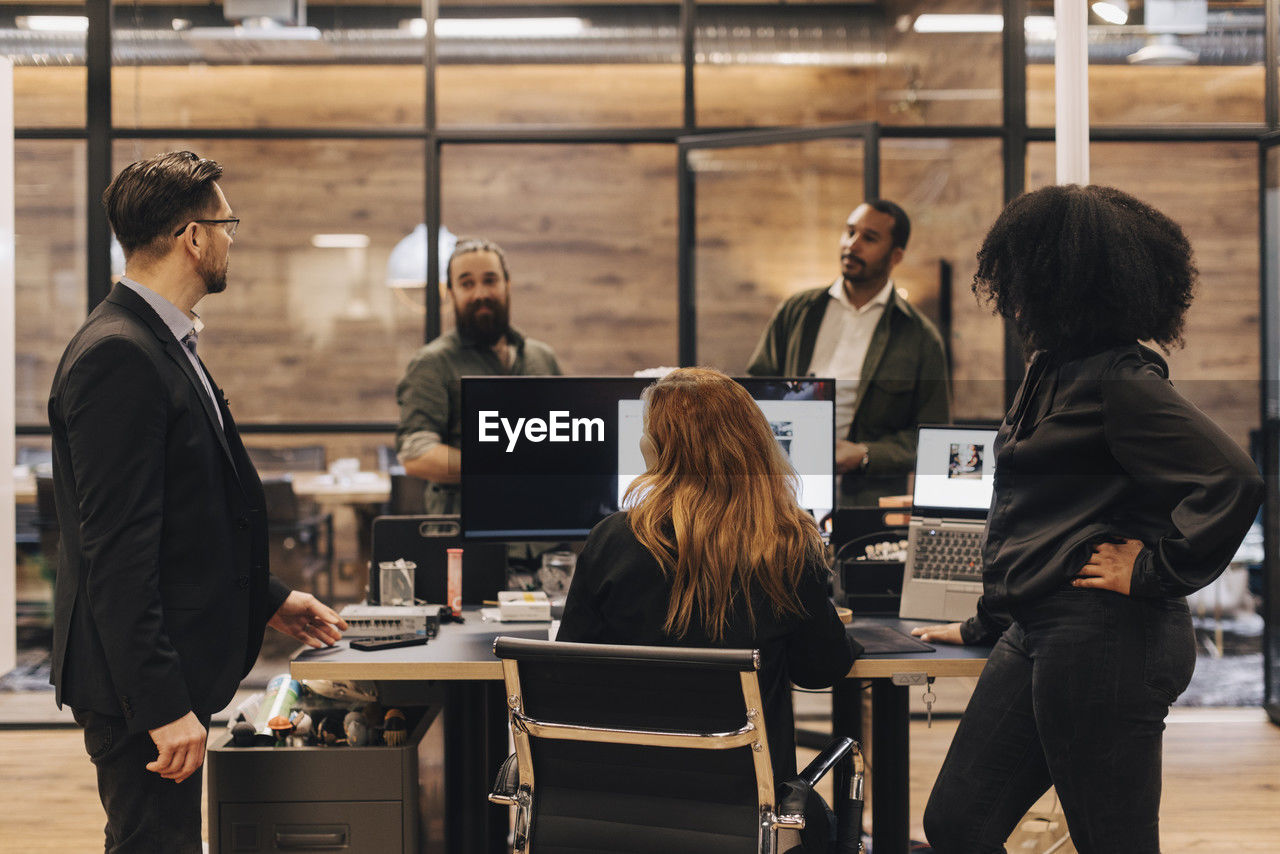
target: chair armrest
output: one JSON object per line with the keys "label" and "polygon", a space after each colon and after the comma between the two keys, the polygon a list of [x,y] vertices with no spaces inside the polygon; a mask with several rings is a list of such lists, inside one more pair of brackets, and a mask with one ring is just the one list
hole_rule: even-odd
{"label": "chair armrest", "polygon": [[826,748],[813,759],[798,776],[811,788],[855,748],[855,741],[847,737],[840,737],[829,743]]}
{"label": "chair armrest", "polygon": [[498,772],[489,799],[491,803],[509,805],[517,804],[516,796],[519,786],[519,778],[516,754],[511,754],[505,759]]}
{"label": "chair armrest", "polygon": [[834,740],[798,775],[779,785],[775,824],[799,829],[804,827],[805,808],[810,793],[820,779],[826,775],[838,762],[847,757],[854,748],[855,742],[846,736]]}

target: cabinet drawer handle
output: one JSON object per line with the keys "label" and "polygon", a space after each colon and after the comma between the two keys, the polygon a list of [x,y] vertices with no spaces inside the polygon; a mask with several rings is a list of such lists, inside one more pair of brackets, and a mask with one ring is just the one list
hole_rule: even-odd
{"label": "cabinet drawer handle", "polygon": [[277,830],[275,834],[275,846],[280,849],[347,848],[347,834],[345,828],[336,828],[329,830]]}

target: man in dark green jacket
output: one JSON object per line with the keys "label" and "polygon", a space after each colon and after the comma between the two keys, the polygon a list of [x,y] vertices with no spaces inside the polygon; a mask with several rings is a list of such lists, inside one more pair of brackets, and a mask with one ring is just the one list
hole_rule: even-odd
{"label": "man in dark green jacket", "polygon": [[874,505],[879,497],[907,492],[907,476],[914,468],[917,425],[924,423],[947,423],[950,419],[948,373],[942,340],[936,328],[898,293],[889,275],[902,259],[910,232],[909,218],[899,206],[884,199],[861,204],[850,215],[840,242],[842,272],[830,286],[801,291],[784,301],[775,313],[750,359],[747,372],[755,376],[831,376],[837,379],[835,468],[842,474],[840,506]]}

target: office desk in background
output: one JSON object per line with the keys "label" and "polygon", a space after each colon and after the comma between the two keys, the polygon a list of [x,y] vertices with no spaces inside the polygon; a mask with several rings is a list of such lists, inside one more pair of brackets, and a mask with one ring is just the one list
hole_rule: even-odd
{"label": "office desk in background", "polygon": [[[445,733],[446,837],[449,851],[506,852],[507,810],[494,808],[486,800],[497,767],[507,755],[507,715],[500,662],[492,655],[492,642],[498,636],[546,638],[546,624],[488,623],[480,621],[477,609],[467,608],[467,623],[442,627],[440,636],[425,645],[370,653],[349,650],[345,642],[329,650],[306,650],[293,660],[290,670],[296,679],[372,680],[394,690],[403,682],[430,682],[443,689],[445,700]],[[989,648],[939,646],[933,653],[870,655],[856,660],[847,678],[833,692],[833,734],[862,738],[862,681],[870,681],[872,694],[871,751],[875,759],[871,803],[873,845],[876,852],[906,853],[909,842],[909,690],[923,691],[923,686],[900,687],[893,684],[894,675],[914,673],[937,677],[978,675]],[[855,632],[860,625],[888,626],[905,632],[926,622],[873,617],[856,619],[849,629]]]}
{"label": "office desk in background", "polygon": [[15,472],[14,481],[15,503],[29,505],[36,504],[36,477],[34,473],[20,474]]}
{"label": "office desk in background", "polygon": [[383,504],[389,499],[391,486],[389,475],[383,472],[362,471],[349,475],[336,475],[324,472],[294,472],[289,474],[295,494],[329,505]]}
{"label": "office desk in background", "polygon": [[[296,494],[313,499],[322,504],[338,505],[345,504],[382,504],[390,498],[390,476],[383,472],[361,471],[352,475],[340,476],[322,472],[294,472],[289,474]],[[36,477],[33,472],[24,475],[14,474],[15,502],[21,504],[34,504],[36,499]]]}

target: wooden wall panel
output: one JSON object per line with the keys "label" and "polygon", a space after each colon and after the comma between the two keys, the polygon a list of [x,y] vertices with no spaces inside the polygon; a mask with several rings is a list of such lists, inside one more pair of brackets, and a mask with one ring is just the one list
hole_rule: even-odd
{"label": "wooden wall panel", "polygon": [[999,33],[960,34],[918,33],[905,24],[922,12],[950,14],[1001,14],[1001,0],[885,0],[887,52],[884,63],[878,69],[876,119],[884,124],[999,125],[1002,120],[1002,39]]}
{"label": "wooden wall panel", "polygon": [[35,66],[16,66],[13,73],[15,127],[20,128],[70,127],[83,128],[86,122],[87,71],[85,67]]}
{"label": "wooden wall panel", "polygon": [[986,232],[1002,208],[1003,185],[1000,142],[994,140],[882,140],[882,194],[900,203],[912,218],[913,228],[908,250],[894,277],[909,291],[911,302],[936,321],[940,317],[939,300],[941,262],[951,265],[953,416],[957,419],[997,419],[1003,416],[1003,324],[984,306],[978,304],[971,291],[977,251]]}
{"label": "wooden wall panel", "polygon": [[418,65],[230,65],[214,66],[195,64],[187,66],[119,66],[113,69],[113,116],[117,127],[246,127],[371,126],[421,128],[424,120],[425,67]]}
{"label": "wooden wall panel", "polygon": [[846,217],[862,198],[864,150],[860,141],[833,140],[757,147],[692,151],[691,166],[695,169],[698,212],[696,262],[699,361],[733,373],[744,370],[752,350],[779,301],[801,290],[831,283],[839,268],[838,242]]}
{"label": "wooden wall panel", "polygon": [[[1196,123],[1264,123],[1264,69],[1260,66],[1189,66],[1149,67],[1118,65],[1092,65],[1089,69],[1090,120],[1093,125],[1120,125]],[[1027,65],[1027,103],[1028,123],[1033,126],[1052,126],[1055,122],[1055,94],[1053,65]]]}
{"label": "wooden wall panel", "polygon": [[[242,223],[231,250],[227,292],[205,299],[197,309],[209,326],[202,338],[202,353],[241,421],[395,421],[394,385],[422,337],[423,315],[401,292],[384,285],[389,251],[422,219],[423,172],[421,144],[413,141],[319,141],[151,140],[139,153],[130,142],[117,147],[117,168],[135,158],[174,148],[191,148],[222,163],[226,171],[220,185]],[[371,242],[366,249],[317,249],[310,244],[312,234],[337,232],[366,234]]]}
{"label": "wooden wall panel", "polygon": [[[1212,416],[1242,447],[1248,448],[1248,433],[1259,423],[1259,258],[1257,212],[1257,147],[1250,143],[1096,143],[1091,146],[1091,178],[1094,183],[1113,185],[1147,202],[1181,223],[1192,245],[1200,273],[1200,286],[1187,318],[1184,349],[1174,350],[1168,358],[1174,382],[1186,396]],[[1054,166],[1052,144],[1030,145],[1028,161],[1028,187],[1051,183]]]}
{"label": "wooden wall panel", "polygon": [[[664,145],[457,145],[446,147],[443,162],[443,220],[454,233],[486,236],[498,242],[507,253],[512,282],[512,320],[519,329],[554,346],[565,372],[584,374],[628,374],[640,368],[676,363],[676,194],[674,146]],[[446,318],[452,321],[452,305],[445,304]]]}
{"label": "wooden wall panel", "polygon": [[441,128],[458,125],[541,124],[570,124],[625,127],[653,126],[678,128],[683,122],[683,73],[679,64],[514,65],[441,65],[437,71],[438,124]]}
{"label": "wooden wall panel", "polygon": [[15,255],[16,419],[17,424],[46,424],[48,395],[58,359],[65,345],[85,317],[85,149],[84,143],[55,140],[18,140],[15,145],[15,169],[14,182],[16,213]]}

